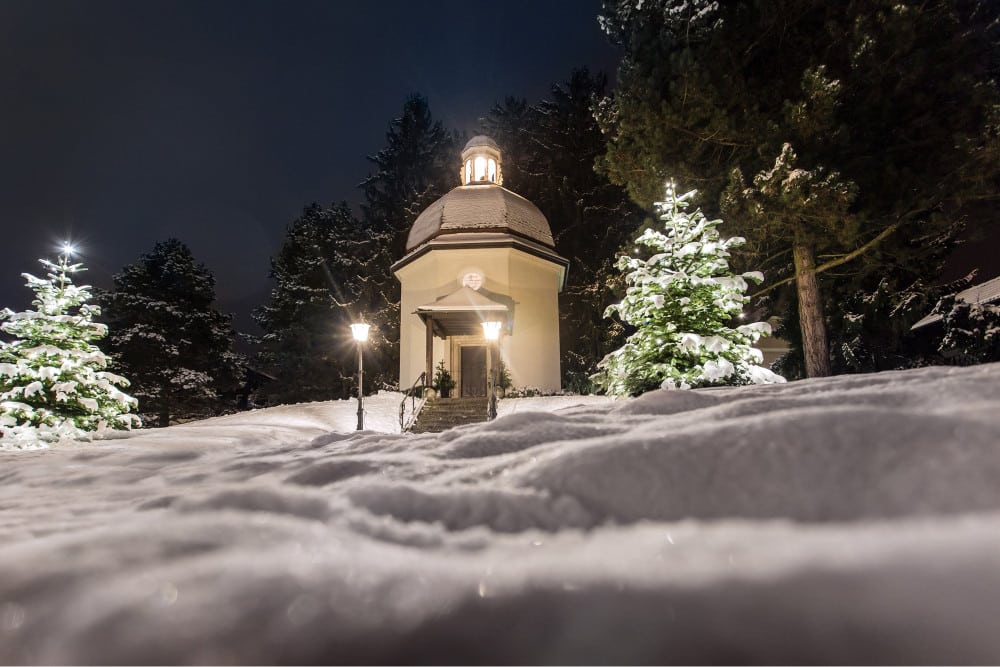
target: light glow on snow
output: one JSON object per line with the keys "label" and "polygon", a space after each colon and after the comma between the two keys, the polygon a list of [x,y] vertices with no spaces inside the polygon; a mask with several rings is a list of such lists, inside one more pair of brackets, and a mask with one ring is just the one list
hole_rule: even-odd
{"label": "light glow on snow", "polygon": [[397,434],[400,393],[368,397],[367,432],[355,433],[354,400],[283,406],[33,452],[0,452],[0,634],[0,662],[7,664],[461,663],[654,664],[681,663],[856,664],[995,663],[1000,647],[995,619],[1000,617],[1000,446],[1000,364],[963,368],[932,368],[734,388],[650,392],[634,399],[571,396],[502,400],[498,420],[437,434]]}

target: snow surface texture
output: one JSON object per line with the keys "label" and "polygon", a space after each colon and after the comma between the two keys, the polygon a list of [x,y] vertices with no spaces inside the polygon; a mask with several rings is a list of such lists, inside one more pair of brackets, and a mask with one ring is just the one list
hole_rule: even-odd
{"label": "snow surface texture", "polygon": [[[730,389],[656,391],[632,400],[560,397],[534,403],[557,412],[532,411],[528,400],[502,402],[497,421],[426,436],[353,431],[351,401],[280,407],[45,451],[0,453],[0,662],[7,663],[584,663],[1000,663],[1000,364],[969,368],[935,368]],[[393,431],[392,394],[368,400],[372,427]]]}

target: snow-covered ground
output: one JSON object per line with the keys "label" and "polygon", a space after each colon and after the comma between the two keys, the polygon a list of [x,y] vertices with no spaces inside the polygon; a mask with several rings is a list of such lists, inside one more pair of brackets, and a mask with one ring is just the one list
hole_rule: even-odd
{"label": "snow-covered ground", "polygon": [[368,399],[368,432],[354,433],[356,403],[348,401],[273,408],[46,451],[0,453],[0,663],[334,663],[339,662],[654,663],[1000,663],[1000,364],[963,369],[937,368],[736,389],[654,392],[626,402],[582,397],[503,401],[498,421],[434,435],[399,435],[397,395]]}

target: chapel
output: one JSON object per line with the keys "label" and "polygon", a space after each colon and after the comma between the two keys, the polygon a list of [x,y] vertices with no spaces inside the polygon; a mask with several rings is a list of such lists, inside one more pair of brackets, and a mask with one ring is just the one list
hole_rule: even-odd
{"label": "chapel", "polygon": [[569,261],[557,253],[547,219],[533,203],[503,187],[502,155],[498,144],[488,136],[475,136],[463,147],[458,186],[430,205],[416,219],[408,235],[404,255],[391,268],[401,285],[400,387],[407,388],[424,372],[429,384],[440,361],[453,377],[457,396],[486,396],[488,362],[498,367],[497,354],[510,375],[512,387],[536,388],[552,392],[560,390],[560,364],[558,295],[565,283]]}

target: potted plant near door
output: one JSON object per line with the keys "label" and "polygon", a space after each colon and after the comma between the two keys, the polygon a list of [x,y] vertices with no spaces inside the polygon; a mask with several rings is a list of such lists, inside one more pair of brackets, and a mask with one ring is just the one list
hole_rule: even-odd
{"label": "potted plant near door", "polygon": [[497,390],[498,396],[502,398],[505,397],[506,391],[512,387],[512,380],[509,370],[501,358],[499,362],[499,366],[497,374]]}
{"label": "potted plant near door", "polygon": [[435,373],[433,381],[433,387],[441,398],[449,398],[451,391],[456,385],[449,371],[445,368],[443,359],[437,365],[435,369]]}

